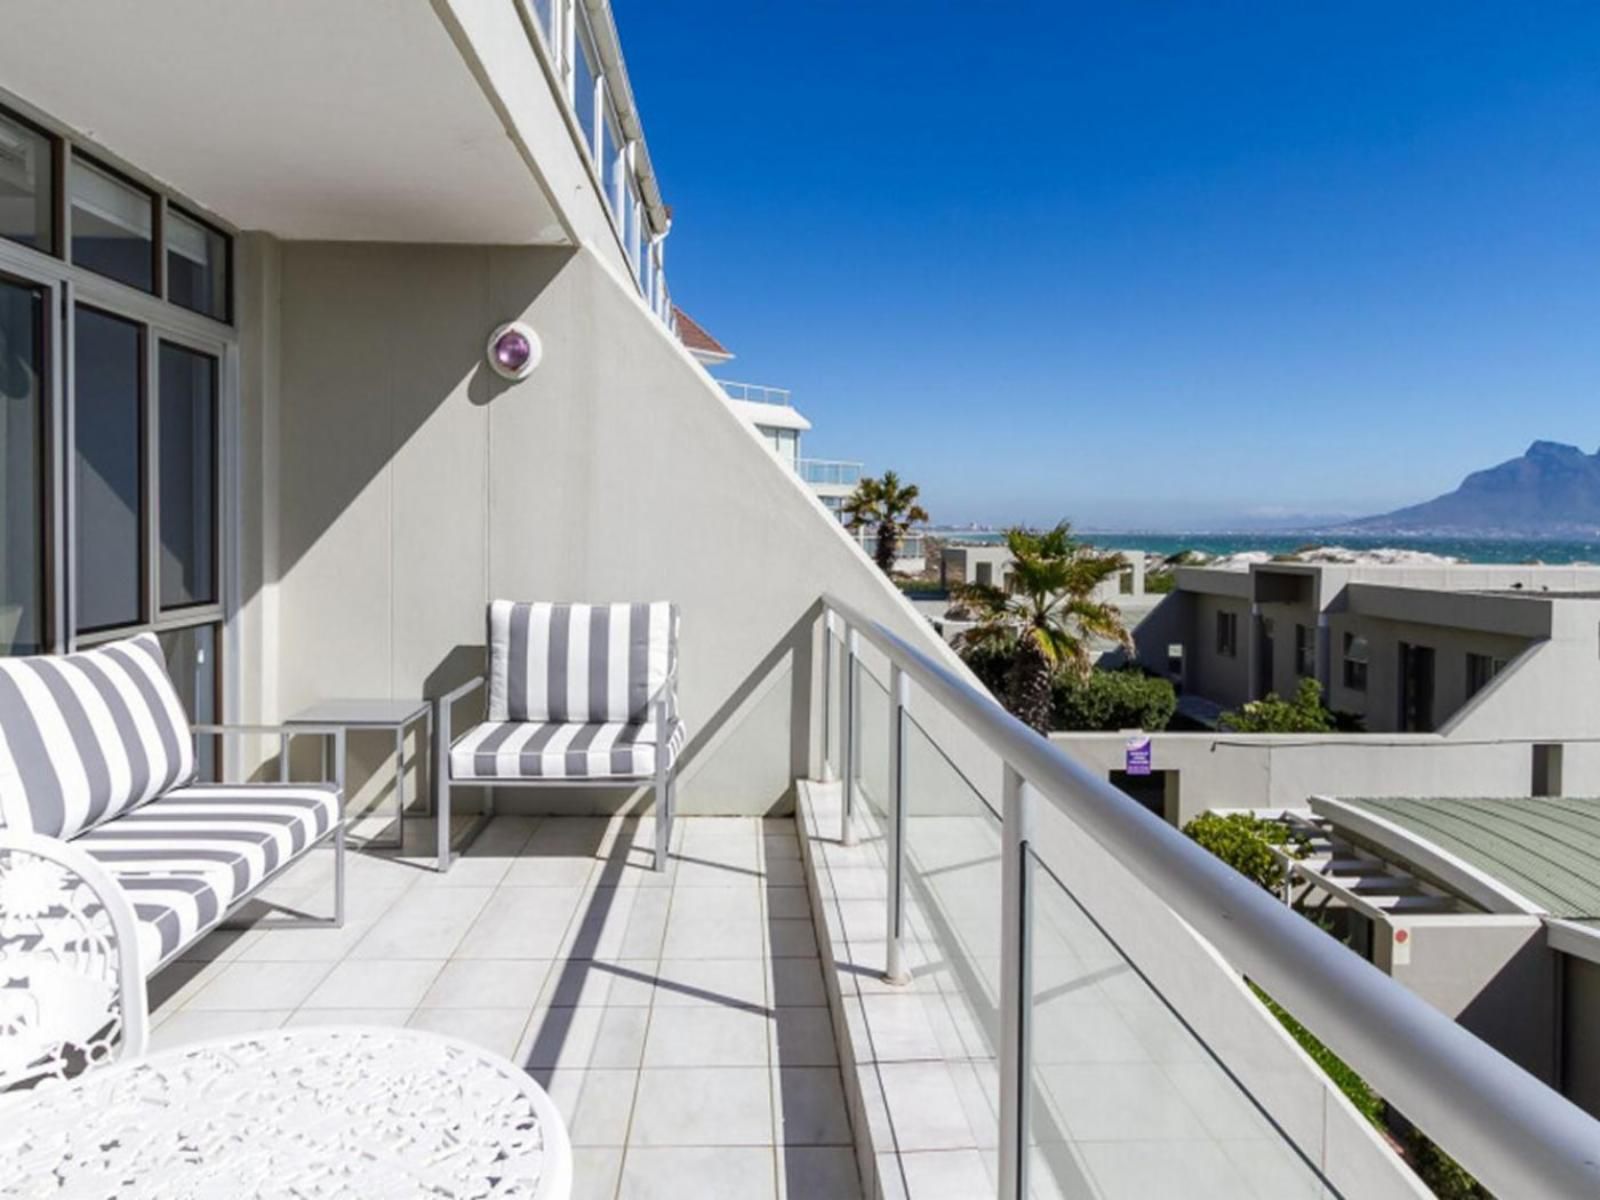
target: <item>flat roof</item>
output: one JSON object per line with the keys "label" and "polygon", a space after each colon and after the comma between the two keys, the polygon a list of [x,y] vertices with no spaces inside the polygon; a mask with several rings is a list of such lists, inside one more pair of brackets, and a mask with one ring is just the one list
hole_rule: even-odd
{"label": "flat roof", "polygon": [[1522,898],[1530,909],[1561,918],[1600,918],[1600,798],[1530,797],[1456,798],[1430,797],[1342,797],[1314,799],[1311,806],[1338,827],[1347,828],[1403,861],[1411,861],[1476,899],[1486,883],[1505,896]]}

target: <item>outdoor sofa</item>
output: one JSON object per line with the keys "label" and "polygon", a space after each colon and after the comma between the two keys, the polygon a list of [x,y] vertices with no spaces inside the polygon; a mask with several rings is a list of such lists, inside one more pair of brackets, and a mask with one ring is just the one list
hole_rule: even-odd
{"label": "outdoor sofa", "polygon": [[[540,786],[617,788],[651,782],[655,800],[655,869],[665,870],[676,800],[674,767],[687,738],[676,708],[678,609],[668,602],[599,604],[495,601],[488,608],[488,672],[438,698],[435,718],[434,777],[440,871],[450,867],[450,802],[452,787],[470,785],[489,789],[476,830],[492,815],[495,788]],[[451,713],[459,700],[487,685],[486,718],[451,743]]]}
{"label": "outdoor sofa", "polygon": [[239,908],[282,871],[318,845],[332,840],[334,851],[334,913],[329,924],[342,925],[344,914],[343,731],[335,728],[295,726],[294,735],[319,734],[334,739],[332,782],[213,784],[196,780],[198,737],[284,733],[276,726],[192,725],[186,716],[155,635],[146,633],[74,654],[0,659],[0,829],[71,842],[101,865],[128,899],[134,916],[139,969],[147,979]]}

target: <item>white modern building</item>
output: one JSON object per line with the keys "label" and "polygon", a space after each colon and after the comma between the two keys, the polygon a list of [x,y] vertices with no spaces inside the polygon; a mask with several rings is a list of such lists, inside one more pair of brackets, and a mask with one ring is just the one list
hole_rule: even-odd
{"label": "white modern building", "polygon": [[[791,390],[730,380],[718,380],[732,401],[735,411],[751,423],[776,456],[797,474],[840,521],[845,521],[843,507],[863,477],[863,464],[859,461],[810,458],[802,454],[802,436],[812,428],[811,422],[793,405]],[[680,309],[676,309],[676,331],[689,352],[708,369],[730,361],[735,354]],[[901,573],[920,573],[925,567],[926,549],[922,533],[913,531],[903,538],[894,569]],[[855,535],[870,556],[875,552],[876,537],[866,530]]]}
{"label": "white modern building", "polygon": [[[305,2],[17,0],[6,7],[0,63],[0,654],[59,654],[153,632],[195,720],[274,724],[333,701],[423,707],[447,742],[483,715],[441,701],[483,668],[491,601],[671,602],[677,613],[675,714],[688,732],[675,768],[682,823],[656,871],[648,786],[478,789],[487,825],[447,874],[432,870],[433,823],[414,802],[404,849],[352,854],[343,927],[281,928],[261,916],[305,914],[328,889],[327,856],[308,853],[220,929],[155,973],[147,986],[157,1052],[224,1034],[325,1024],[425,1028],[509,1057],[551,1097],[572,1135],[574,1195],[589,1197],[1279,1196],[1420,1197],[1416,1176],[1254,998],[1248,976],[1500,1195],[1594,1196],[1600,1124],[1000,712],[960,662],[685,347],[663,270],[670,220],[606,0],[356,0]],[[352,730],[342,812],[359,842],[371,807],[428,795],[428,739]],[[202,771],[266,781],[318,771],[313,748],[272,735],[213,749]],[[35,1097],[8,1098],[2,1137],[27,1126]],[[0,789],[0,816],[16,821],[16,795]]]}

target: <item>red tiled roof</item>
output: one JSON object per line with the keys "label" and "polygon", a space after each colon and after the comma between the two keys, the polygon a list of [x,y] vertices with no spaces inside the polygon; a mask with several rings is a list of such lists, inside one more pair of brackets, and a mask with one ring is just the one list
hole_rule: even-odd
{"label": "red tiled roof", "polygon": [[684,345],[690,350],[710,354],[732,357],[731,351],[728,350],[680,307],[674,305],[677,334]]}

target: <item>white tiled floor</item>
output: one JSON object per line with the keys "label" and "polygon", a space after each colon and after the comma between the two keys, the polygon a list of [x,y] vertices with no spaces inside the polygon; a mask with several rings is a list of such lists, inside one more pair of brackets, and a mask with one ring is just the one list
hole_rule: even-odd
{"label": "white tiled floor", "polygon": [[[567,1119],[575,1150],[576,1200],[780,1200],[859,1200],[859,1183],[795,828],[790,820],[686,819],[678,823],[673,861],[664,875],[651,871],[652,824],[639,818],[497,818],[446,877],[432,872],[427,826],[408,827],[408,857],[383,852],[351,854],[345,929],[283,928],[214,933],[152,982],[156,1047],[260,1028],[323,1022],[401,1024],[457,1035],[514,1058],[546,1087]],[[324,914],[331,901],[330,854],[318,853],[271,886],[263,898],[292,911]]]}

